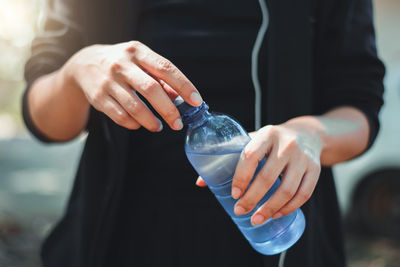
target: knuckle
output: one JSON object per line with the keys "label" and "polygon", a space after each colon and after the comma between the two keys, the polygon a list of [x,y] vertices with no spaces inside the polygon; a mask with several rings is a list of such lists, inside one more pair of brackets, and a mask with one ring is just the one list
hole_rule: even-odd
{"label": "knuckle", "polygon": [[122,69],[122,65],[118,62],[113,62],[112,64],[111,62],[110,68],[110,72],[111,74],[115,74],[120,73]]}
{"label": "knuckle", "polygon": [[255,149],[247,148],[248,147],[244,148],[243,153],[242,151],[242,156],[241,156],[243,160],[245,160],[252,161],[257,160],[257,151]]}
{"label": "knuckle", "polygon": [[104,92],[100,90],[97,90],[92,96],[92,104],[95,106],[100,106],[100,104],[103,100],[104,96]]}
{"label": "knuckle", "polygon": [[168,60],[163,58],[163,59],[158,60],[156,66],[157,70],[164,73],[166,72],[170,72],[173,68],[173,64]]}
{"label": "knuckle", "polygon": [[292,198],[295,192],[295,190],[291,187],[282,187],[281,189],[281,193],[285,199],[289,199]]}
{"label": "knuckle", "polygon": [[283,148],[281,153],[280,153],[282,157],[286,157],[286,156],[290,155],[296,151],[297,151],[298,147],[298,146],[295,140],[291,140],[287,142],[284,148]]}
{"label": "knuckle", "polygon": [[295,209],[294,207],[285,207],[281,209],[280,212],[281,212],[283,216],[285,216],[293,212]]}
{"label": "knuckle", "polygon": [[274,135],[278,132],[277,131],[276,126],[272,125],[268,125],[270,126],[267,126],[267,130],[269,134]]}
{"label": "knuckle", "polygon": [[102,82],[101,83],[101,89],[105,91],[109,90],[112,84],[112,80],[109,78],[104,78]]}
{"label": "knuckle", "polygon": [[192,87],[191,83],[187,80],[185,79],[181,79],[181,81],[179,85],[179,92],[184,92],[185,90],[186,89]]}
{"label": "knuckle", "polygon": [[293,151],[298,149],[298,145],[296,141],[297,140],[292,139],[288,142],[287,147],[287,148],[289,151]]}
{"label": "knuckle", "polygon": [[262,128],[262,133],[268,136],[274,136],[276,134],[277,130],[276,131],[276,126],[272,125],[268,125]]}
{"label": "knuckle", "polygon": [[125,126],[129,121],[129,116],[125,113],[121,112],[117,112],[117,114],[115,116],[114,121],[118,124],[122,126]]}
{"label": "knuckle", "polygon": [[267,218],[271,216],[275,213],[275,210],[273,208],[266,206],[264,206],[260,211],[260,212],[263,216]]}
{"label": "knuckle", "polygon": [[242,197],[240,205],[247,211],[250,211],[255,207],[256,203],[254,199],[246,197]]}
{"label": "knuckle", "polygon": [[104,107],[103,106],[101,102],[97,101],[94,100],[92,96],[89,101],[91,105],[92,106],[98,111],[105,113]]}
{"label": "knuckle", "polygon": [[271,179],[270,170],[269,172],[268,168],[266,168],[260,172],[259,176],[263,183],[266,185],[270,183]]}
{"label": "knuckle", "polygon": [[305,202],[311,197],[312,193],[307,191],[308,192],[304,191],[300,191],[298,194],[299,198],[303,204]]}
{"label": "knuckle", "polygon": [[124,107],[128,113],[133,114],[135,113],[136,108],[136,104],[130,101],[124,105]]}
{"label": "knuckle", "polygon": [[149,80],[145,80],[147,81],[143,81],[141,85],[141,89],[145,95],[150,95],[154,94],[157,89],[159,88],[159,84],[155,81]]}
{"label": "knuckle", "polygon": [[141,105],[141,104],[134,101],[131,101],[128,105],[127,103],[127,108],[129,112],[129,113],[134,114],[140,114],[144,112],[145,110],[145,109],[144,105]]}
{"label": "knuckle", "polygon": [[179,114],[176,108],[169,108],[164,112],[162,113],[164,114],[162,114],[165,119],[169,121],[173,121],[179,117]]}
{"label": "knuckle", "polygon": [[251,179],[249,175],[245,176],[238,176],[234,178],[233,186],[238,188],[241,189],[242,192],[247,188],[248,182]]}
{"label": "knuckle", "polygon": [[129,40],[126,50],[128,53],[133,53],[137,51],[142,45],[143,44],[139,41],[134,40],[130,41]]}

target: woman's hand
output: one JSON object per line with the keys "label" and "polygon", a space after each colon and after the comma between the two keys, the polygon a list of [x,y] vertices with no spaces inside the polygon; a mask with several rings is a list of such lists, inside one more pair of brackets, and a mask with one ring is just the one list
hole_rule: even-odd
{"label": "woman's hand", "polygon": [[162,124],[139,97],[137,93],[145,97],[172,129],[180,130],[183,126],[179,113],[171,100],[178,95],[194,107],[203,103],[198,91],[179,69],[166,59],[154,52],[143,44],[137,41],[130,42],[113,45],[96,45],[85,48],[76,53],[64,66],[61,70],[62,75],[69,85],[83,92],[88,102],[94,107],[108,116],[116,123],[129,129],[137,129],[142,126],[151,131],[161,131]]}
{"label": "woman's hand", "polygon": [[[250,212],[262,198],[274,183],[281,173],[283,174],[281,184],[278,189],[267,202],[262,205],[254,214],[251,219],[252,222],[255,226],[261,224],[271,217],[276,218],[286,215],[303,205],[310,197],[317,183],[321,169],[320,162],[320,156],[322,148],[322,141],[317,127],[313,127],[316,123],[303,123],[308,121],[307,117],[292,120],[280,125],[272,125],[261,128],[258,132],[250,133],[252,139],[242,151],[233,179],[232,188],[232,197],[236,199],[240,198],[236,204],[234,210],[235,214],[240,215]],[[250,186],[249,184],[260,161],[267,156],[267,161]],[[196,183],[199,186],[205,186],[204,180],[200,176]]]}
{"label": "woman's hand", "polygon": [[[236,204],[234,210],[235,214],[240,215],[250,212],[262,198],[274,183],[279,175],[283,173],[281,184],[277,190],[268,201],[261,206],[254,214],[251,220],[254,225],[261,224],[271,217],[276,218],[286,215],[303,205],[310,197],[317,183],[321,169],[320,164],[320,157],[322,146],[320,137],[317,132],[304,127],[292,121],[289,121],[283,124],[274,126],[267,126],[256,132],[252,139],[243,150],[234,174],[232,186],[232,197],[236,198],[240,198]],[[249,184],[259,163],[267,155],[267,161],[250,186]]]}
{"label": "woman's hand", "polygon": [[[254,133],[250,133],[252,139],[243,150],[234,174],[232,186],[232,197],[240,198],[236,203],[234,212],[238,215],[247,213],[252,210],[270,188],[280,174],[284,174],[280,186],[270,199],[259,208],[252,216],[252,223],[256,225],[260,224],[271,217],[276,218],[290,213],[304,204],[310,197],[313,192],[319,177],[321,166],[332,166],[337,163],[348,160],[364,152],[368,145],[369,135],[369,125],[366,115],[357,108],[349,106],[342,106],[331,110],[320,116],[303,116],[292,119],[282,124],[274,126],[267,126]],[[266,155],[268,159],[250,186],[249,184],[259,163]],[[207,186],[200,176],[195,184],[199,186]]]}

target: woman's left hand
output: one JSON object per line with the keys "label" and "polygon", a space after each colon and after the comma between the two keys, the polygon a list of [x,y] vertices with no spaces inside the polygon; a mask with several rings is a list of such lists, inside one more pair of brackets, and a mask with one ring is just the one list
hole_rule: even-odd
{"label": "woman's left hand", "polygon": [[[312,124],[304,123],[308,119],[304,118],[301,122],[295,119],[279,125],[270,125],[262,128],[256,132],[250,134],[252,139],[243,150],[235,171],[232,186],[232,197],[236,199],[240,198],[237,202],[234,208],[235,214],[240,215],[250,212],[268,191],[274,183],[281,173],[282,175],[281,184],[277,190],[266,203],[265,203],[253,214],[251,221],[253,225],[257,225],[261,224],[270,218],[277,218],[288,214],[300,207],[310,198],[318,181],[321,168],[320,161],[320,156],[322,148],[322,142],[318,130],[314,129]],[[249,185],[259,163],[266,155],[268,159],[249,187]],[[206,185],[201,178],[197,181],[197,185],[202,186]]]}
{"label": "woman's left hand", "polygon": [[[250,135],[252,139],[243,150],[234,174],[232,188],[232,197],[240,198],[235,205],[234,211],[238,215],[250,212],[272,186],[279,175],[282,174],[281,184],[275,193],[252,215],[251,222],[255,225],[260,224],[270,218],[277,218],[290,213],[303,205],[311,196],[317,183],[322,166],[330,166],[350,159],[364,152],[368,146],[370,131],[367,117],[361,110],[350,106],[342,106],[331,110],[320,116],[302,116],[294,118],[282,124],[267,126]],[[251,180],[259,163],[266,155],[268,159],[249,187]],[[206,185],[200,177],[196,183],[199,187]]]}
{"label": "woman's left hand", "polygon": [[[235,214],[240,215],[251,211],[262,198],[274,183],[277,178],[282,172],[282,180],[280,186],[267,202],[262,205],[254,214],[251,219],[252,223],[256,225],[262,224],[266,220],[270,218],[277,218],[289,214],[304,204],[310,197],[313,192],[318,180],[321,168],[320,165],[320,156],[322,147],[320,138],[316,131],[313,131],[302,123],[298,123],[294,120],[280,125],[263,127],[257,132],[243,150],[234,174],[232,186],[232,197],[236,198],[240,198],[236,204],[234,210]],[[268,157],[266,163],[249,186],[259,162],[266,156]]]}

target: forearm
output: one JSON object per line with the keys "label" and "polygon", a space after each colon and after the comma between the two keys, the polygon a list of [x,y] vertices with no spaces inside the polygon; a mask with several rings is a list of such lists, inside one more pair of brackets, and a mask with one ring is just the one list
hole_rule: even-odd
{"label": "forearm", "polygon": [[304,131],[308,132],[312,137],[317,139],[321,147],[320,162],[322,166],[331,166],[337,163],[348,160],[364,152],[368,145],[369,131],[370,131],[368,121],[364,113],[353,107],[339,107],[320,116],[305,116],[292,119],[285,123],[294,127],[299,127]]}
{"label": "forearm", "polygon": [[33,122],[39,131],[49,138],[56,141],[67,141],[72,139],[78,135],[84,128],[87,122],[89,111],[89,104],[83,93],[70,79],[66,78],[65,71],[62,67],[59,70],[47,75],[42,76],[33,83],[28,94],[28,102],[29,112]]}

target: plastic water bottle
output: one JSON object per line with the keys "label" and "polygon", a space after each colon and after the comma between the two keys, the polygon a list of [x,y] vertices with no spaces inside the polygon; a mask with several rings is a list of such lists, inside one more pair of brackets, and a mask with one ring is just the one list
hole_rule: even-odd
{"label": "plastic water bottle", "polygon": [[[184,124],[188,126],[185,141],[185,152],[190,162],[199,175],[202,177],[210,189],[228,214],[255,250],[264,255],[272,255],[280,253],[286,250],[294,244],[301,236],[304,231],[305,225],[305,219],[302,211],[298,209],[288,215],[275,219],[270,219],[260,225],[254,226],[251,223],[251,217],[258,208],[270,198],[280,185],[280,180],[278,177],[271,188],[251,212],[239,216],[234,214],[234,206],[237,200],[231,197],[231,188],[234,172],[242,150],[250,140],[249,135],[238,122],[226,115],[218,113],[209,113],[207,104],[204,102],[200,107],[192,107],[185,102],[180,96],[174,101],[181,115]],[[259,164],[253,178],[253,180],[266,161],[265,158]]]}

